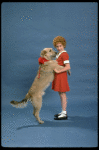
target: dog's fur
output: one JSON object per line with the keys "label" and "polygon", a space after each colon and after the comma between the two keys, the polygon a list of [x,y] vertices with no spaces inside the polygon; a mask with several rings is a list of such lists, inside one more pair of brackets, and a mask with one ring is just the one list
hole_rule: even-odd
{"label": "dog's fur", "polygon": [[63,68],[63,66],[59,66],[56,60],[52,60],[52,58],[56,56],[56,52],[51,48],[45,48],[45,49],[41,51],[41,57],[43,57],[50,61],[48,61],[43,64],[41,64],[39,68],[41,68],[40,71],[40,78],[38,78],[39,73],[39,69],[37,75],[35,78],[33,83],[28,92],[23,100],[19,102],[15,101],[14,100],[10,102],[14,107],[19,108],[24,108],[27,104],[28,101],[32,101],[31,102],[34,108],[33,113],[34,117],[35,116],[39,123],[43,123],[45,122],[41,120],[39,116],[39,114],[42,104],[42,95],[44,95],[44,92],[46,88],[50,85],[50,82],[52,82],[54,78],[54,73],[53,69],[55,69],[55,67],[58,71],[59,70]]}

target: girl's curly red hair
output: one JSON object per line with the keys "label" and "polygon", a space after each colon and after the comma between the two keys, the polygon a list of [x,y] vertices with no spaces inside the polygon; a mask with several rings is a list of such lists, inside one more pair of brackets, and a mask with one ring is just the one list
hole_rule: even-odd
{"label": "girl's curly red hair", "polygon": [[61,36],[58,36],[54,38],[53,43],[53,44],[55,48],[57,44],[60,43],[64,46],[65,49],[66,45],[66,41],[65,38]]}

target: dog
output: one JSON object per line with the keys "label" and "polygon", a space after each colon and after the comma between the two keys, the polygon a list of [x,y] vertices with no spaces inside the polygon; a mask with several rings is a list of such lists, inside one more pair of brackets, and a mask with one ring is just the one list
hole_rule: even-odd
{"label": "dog", "polygon": [[[33,83],[28,92],[23,100],[19,102],[15,101],[14,100],[10,102],[12,106],[18,108],[22,108],[26,107],[28,101],[30,101],[32,104],[34,109],[33,110],[33,114],[39,123],[42,124],[44,123],[39,116],[39,113],[42,106],[42,97],[45,93],[46,88],[50,85],[50,82],[52,82],[54,78],[54,71],[52,71],[56,68],[58,70],[62,69],[64,67],[57,64],[59,63],[55,60],[52,59],[56,56],[57,53],[51,48],[46,48],[42,50],[40,55],[42,56],[39,59],[39,65],[40,63],[38,71]],[[68,73],[70,73],[69,71]]]}

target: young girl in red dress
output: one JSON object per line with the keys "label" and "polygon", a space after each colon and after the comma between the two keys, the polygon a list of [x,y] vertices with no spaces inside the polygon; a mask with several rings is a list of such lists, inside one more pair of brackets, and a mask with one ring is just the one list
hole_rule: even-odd
{"label": "young girl in red dress", "polygon": [[67,77],[67,72],[65,71],[70,70],[69,56],[67,52],[67,51],[64,50],[64,49],[66,46],[66,41],[62,36],[58,36],[54,38],[53,43],[54,47],[59,51],[56,57],[56,61],[57,60],[59,65],[64,66],[64,68],[59,71],[56,69],[54,69],[55,73],[55,75],[54,79],[52,83],[52,88],[54,91],[58,91],[60,97],[62,109],[62,112],[58,114],[56,114],[54,119],[57,120],[67,119],[67,113],[66,109],[67,105],[67,101],[66,92],[70,91],[70,90]]}

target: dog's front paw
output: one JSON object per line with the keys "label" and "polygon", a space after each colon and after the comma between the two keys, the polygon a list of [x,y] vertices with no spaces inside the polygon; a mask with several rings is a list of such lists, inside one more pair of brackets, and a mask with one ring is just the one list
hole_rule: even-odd
{"label": "dog's front paw", "polygon": [[71,75],[71,71],[69,70],[67,71],[68,75]]}

